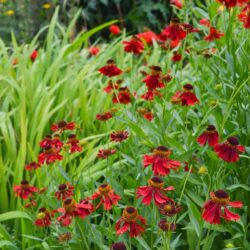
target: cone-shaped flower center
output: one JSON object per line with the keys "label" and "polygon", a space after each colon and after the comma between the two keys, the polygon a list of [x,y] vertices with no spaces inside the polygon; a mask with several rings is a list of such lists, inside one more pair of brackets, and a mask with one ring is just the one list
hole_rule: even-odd
{"label": "cone-shaped flower center", "polygon": [[157,66],[152,66],[150,67],[152,75],[158,75],[156,76],[160,75],[160,74],[162,71],[161,67]]}
{"label": "cone-shaped flower center", "polygon": [[166,158],[171,154],[171,152],[167,147],[163,146],[161,146],[157,147],[156,149],[154,149],[153,153],[154,155],[159,157]]}
{"label": "cone-shaped flower center", "polygon": [[108,66],[110,66],[114,64],[115,63],[113,59],[110,59],[106,62]]}
{"label": "cone-shaped flower center", "polygon": [[169,212],[170,212],[174,209],[173,205],[169,204],[166,204],[164,207],[164,211]]}
{"label": "cone-shaped flower center", "polygon": [[149,180],[148,181],[149,185],[154,188],[162,188],[164,184],[163,180],[159,177],[155,176],[156,177],[153,177]]}
{"label": "cone-shaped flower center", "polygon": [[126,250],[127,249],[124,243],[122,242],[118,242],[113,244],[112,243],[111,250]]}
{"label": "cone-shaped flower center", "polygon": [[60,190],[58,191],[62,191],[61,192],[66,190],[67,189],[67,185],[65,184],[61,184],[62,185],[59,185],[58,189]]}
{"label": "cone-shaped flower center", "polygon": [[53,150],[52,146],[46,146],[44,149],[46,153],[52,153],[53,151]]}
{"label": "cone-shaped flower center", "polygon": [[106,195],[112,190],[111,186],[108,184],[103,184],[99,186],[98,190],[100,193],[100,194],[105,196]]}
{"label": "cone-shaped flower center", "polygon": [[190,84],[186,84],[183,86],[184,90],[184,91],[191,92],[192,92],[193,88],[194,87]]}
{"label": "cone-shaped flower center", "polygon": [[42,212],[40,213],[44,212],[43,213],[46,212],[46,208],[45,207],[41,207],[39,210],[39,212]]}
{"label": "cone-shaped flower center", "polygon": [[138,213],[136,209],[137,208],[135,208],[131,206],[127,207],[123,210],[123,219],[124,217],[125,221],[129,222],[130,221],[135,221],[138,215]]}
{"label": "cone-shaped flower center", "polygon": [[207,129],[205,129],[209,132],[214,132],[216,129],[214,125],[208,125]]}
{"label": "cone-shaped flower center", "polygon": [[211,191],[210,196],[213,202],[219,203],[223,205],[225,205],[229,202],[230,198],[228,194],[228,193],[223,190],[217,190],[216,192],[212,192]]}
{"label": "cone-shaped flower center", "polygon": [[233,136],[227,138],[227,142],[232,146],[236,146],[239,145],[239,141],[237,137]]}
{"label": "cone-shaped flower center", "polygon": [[75,210],[76,202],[74,199],[70,198],[66,199],[63,203],[63,206],[67,213],[68,212],[73,212]]}
{"label": "cone-shaped flower center", "polygon": [[61,121],[59,123],[58,121],[58,126],[59,128],[63,128],[68,124],[64,121]]}
{"label": "cone-shaped flower center", "polygon": [[29,186],[29,182],[25,180],[22,180],[21,183],[21,187],[23,188],[27,188]]}
{"label": "cone-shaped flower center", "polygon": [[52,136],[49,134],[45,136],[45,138],[50,139],[52,139]]}

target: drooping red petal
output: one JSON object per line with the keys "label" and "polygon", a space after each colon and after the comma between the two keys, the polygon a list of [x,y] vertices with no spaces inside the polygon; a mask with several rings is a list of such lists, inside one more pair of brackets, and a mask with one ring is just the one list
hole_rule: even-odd
{"label": "drooping red petal", "polygon": [[240,218],[241,217],[237,214],[233,213],[224,206],[224,214],[222,216],[223,218],[230,221],[233,220],[239,220]]}

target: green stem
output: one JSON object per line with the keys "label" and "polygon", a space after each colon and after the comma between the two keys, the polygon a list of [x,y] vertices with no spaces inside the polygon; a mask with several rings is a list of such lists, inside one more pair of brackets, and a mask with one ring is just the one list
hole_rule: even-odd
{"label": "green stem", "polygon": [[189,177],[192,170],[192,165],[191,165],[188,173],[184,182],[184,183],[180,197],[179,202],[180,204],[184,193],[184,192],[186,185],[187,182]]}
{"label": "green stem", "polygon": [[89,245],[88,247],[88,243],[85,236],[79,223],[78,221],[77,224],[77,225],[79,229],[82,241],[86,248],[83,249],[90,250]]}

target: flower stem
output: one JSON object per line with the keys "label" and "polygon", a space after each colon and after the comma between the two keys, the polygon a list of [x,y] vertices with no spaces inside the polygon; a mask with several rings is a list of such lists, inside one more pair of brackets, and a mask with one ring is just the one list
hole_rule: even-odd
{"label": "flower stem", "polygon": [[191,165],[185,180],[183,186],[180,197],[179,202],[180,204],[184,193],[184,192],[186,185],[187,182],[189,177],[192,170],[192,165]]}

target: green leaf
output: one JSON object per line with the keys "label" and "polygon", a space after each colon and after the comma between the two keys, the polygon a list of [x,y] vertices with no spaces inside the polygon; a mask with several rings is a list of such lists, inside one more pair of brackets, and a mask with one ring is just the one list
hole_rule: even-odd
{"label": "green leaf", "polygon": [[230,187],[227,187],[227,190],[231,190],[229,191],[234,190],[238,188],[241,188],[247,191],[250,191],[250,187],[244,184],[233,184],[235,185],[231,185]]}
{"label": "green leaf", "polygon": [[27,213],[19,211],[10,211],[12,212],[7,212],[3,214],[0,214],[0,222],[12,219],[20,218],[29,219],[31,222],[32,220],[32,219]]}

